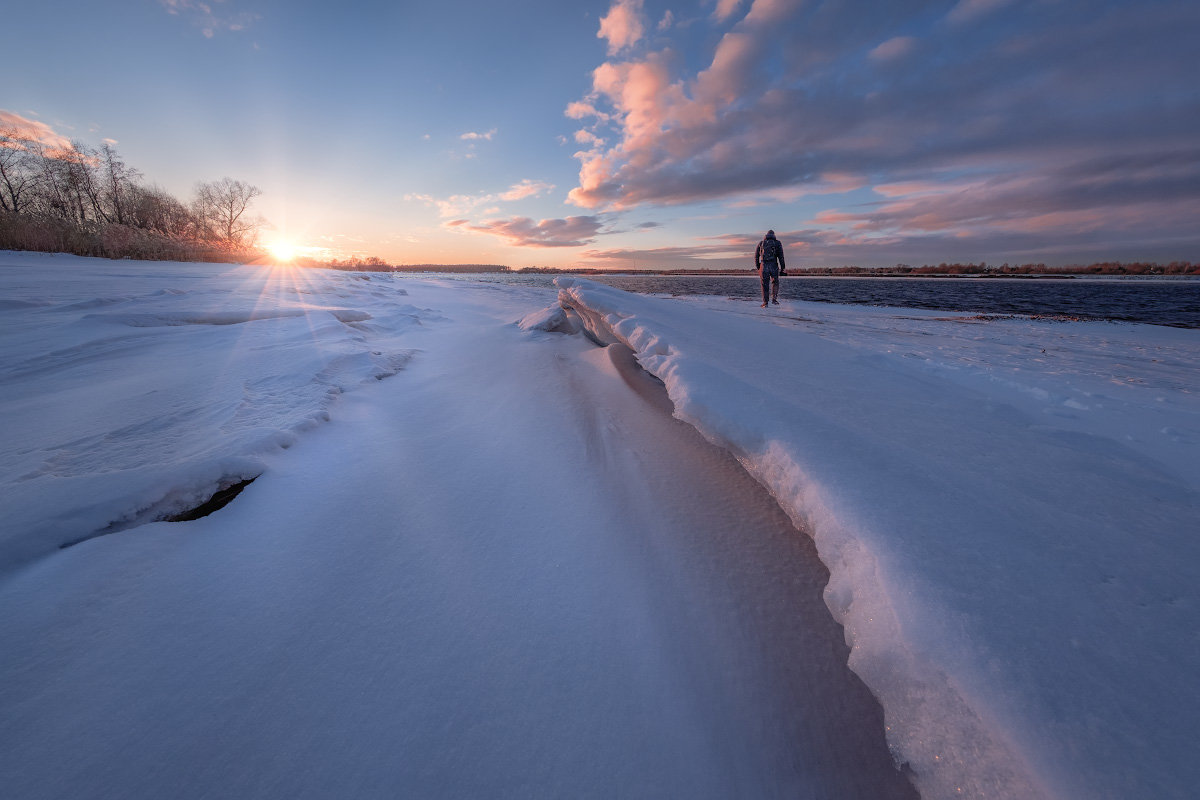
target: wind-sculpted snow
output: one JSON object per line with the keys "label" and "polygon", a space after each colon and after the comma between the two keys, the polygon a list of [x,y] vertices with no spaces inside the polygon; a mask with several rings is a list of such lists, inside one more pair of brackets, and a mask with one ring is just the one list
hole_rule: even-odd
{"label": "wind-sculpted snow", "polygon": [[[18,514],[56,536],[69,533],[57,509],[103,521],[130,504],[92,510],[84,502],[109,503],[109,489],[143,488],[208,483],[246,490],[216,513],[161,514],[162,520],[43,554],[0,574],[0,768],[5,798],[103,798],[688,797],[825,797],[849,800],[913,800],[915,792],[886,747],[882,709],[846,664],[849,651],[821,598],[828,572],[773,498],[728,454],[670,415],[663,385],[640,369],[628,347],[594,348],[563,312],[528,316],[556,293],[429,278],[403,279],[408,299],[390,281],[307,271],[264,280],[259,270],[46,258],[47,274],[33,273],[34,258],[0,256],[0,282],[58,306],[80,297],[136,296],[124,312],[164,316],[204,309],[203,295],[225,310],[305,308],[304,316],[261,316],[233,325],[195,324],[132,328],[66,314],[60,329],[24,309],[4,334],[35,329],[44,340],[5,338],[5,358],[27,368],[0,404],[18,444],[7,468],[33,477],[1,483],[4,520]],[[293,428],[324,408],[332,422],[297,438]],[[371,319],[338,322],[329,307],[364,310]],[[374,382],[414,350],[421,352],[394,380]],[[39,373],[27,372],[38,351],[60,354]],[[295,447],[255,446],[255,436],[295,439]],[[335,400],[321,393],[370,384]],[[230,476],[262,472],[249,488]],[[25,510],[29,486],[46,497]],[[181,293],[151,297],[159,284]]]}
{"label": "wind-sculpted snow", "polygon": [[1101,323],[1065,324],[1021,319],[981,320],[963,315],[786,303],[768,312],[746,303],[714,298],[671,299],[636,296],[587,281],[558,278],[561,306],[573,310],[597,339],[618,338],[666,385],[678,416],[733,453],[813,538],[832,575],[824,596],[852,647],[850,664],[884,703],[891,746],[912,766],[923,797],[1188,797],[1200,780],[1200,768],[1190,752],[1199,734],[1200,539],[1196,537],[1200,490],[1200,347],[1193,331]]}
{"label": "wind-sculpted snow", "polygon": [[[1177,798],[1194,794],[1200,665],[1197,540],[1200,349],[1194,331],[1098,323],[1072,324],[788,302],[770,310],[719,298],[646,298],[575,280],[552,290],[466,281],[216,265],[150,264],[0,253],[0,277],[0,776],[12,797],[330,797],[463,796],[912,797],[882,738],[910,765],[925,797]],[[255,482],[219,512],[204,499]]]}
{"label": "wind-sculpted snow", "polygon": [[6,301],[0,317],[0,417],[21,424],[7,426],[0,479],[5,521],[0,536],[0,572],[67,542],[169,516],[194,506],[223,485],[260,474],[262,454],[291,446],[298,434],[326,420],[337,395],[401,370],[416,352],[399,341],[402,333],[437,316],[402,302],[406,293],[389,278],[281,268],[175,264],[139,264],[9,253],[0,257],[0,288]]}

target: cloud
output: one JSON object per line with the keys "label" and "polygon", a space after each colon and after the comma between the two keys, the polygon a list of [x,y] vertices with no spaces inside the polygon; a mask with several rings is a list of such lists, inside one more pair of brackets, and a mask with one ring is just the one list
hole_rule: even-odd
{"label": "cloud", "polygon": [[605,140],[601,138],[591,131],[584,129],[580,129],[575,132],[574,137],[576,143],[587,146],[592,149],[601,147],[605,144]]}
{"label": "cloud", "polygon": [[493,128],[485,132],[468,132],[461,135],[459,139],[466,141],[476,141],[480,140],[491,141],[497,132],[497,128]]}
{"label": "cloud", "polygon": [[545,248],[582,246],[591,242],[600,230],[604,223],[599,216],[573,216],[563,219],[543,219],[537,222],[527,217],[487,220],[477,224],[465,219],[459,219],[446,223],[449,228],[496,236],[515,246]]}
{"label": "cloud", "polygon": [[[19,140],[38,143],[46,148],[47,154],[52,156],[56,153],[71,149],[72,145],[70,139],[54,131],[52,127],[42,122],[30,119],[14,112],[0,109],[0,134]],[[18,144],[17,149],[26,149]]]}
{"label": "cloud", "polygon": [[198,27],[205,38],[213,38],[218,31],[241,32],[262,17],[254,12],[238,11],[227,8],[225,0],[214,0],[207,2],[200,0],[159,0],[160,4],[171,14],[187,18],[194,26]]}
{"label": "cloud", "polygon": [[968,23],[1010,4],[1015,0],[960,0],[946,16],[947,21],[956,24]]}
{"label": "cloud", "polygon": [[655,29],[661,32],[671,28],[675,21],[675,17],[672,10],[669,9],[664,12],[663,16],[657,24]]}
{"label": "cloud", "polygon": [[[881,187],[880,198],[906,184],[925,184],[930,197],[892,196],[906,204],[835,211],[855,218],[816,225],[824,233],[808,245],[828,247],[843,239],[860,247],[888,238],[921,236],[932,242],[946,231],[982,242],[986,232],[1016,231],[1049,247],[1055,225],[1070,239],[1096,220],[1115,221],[1133,237],[1134,230],[1120,221],[1150,218],[1138,209],[1163,208],[1145,186],[1161,187],[1181,207],[1193,208],[1200,198],[1199,159],[1189,148],[1200,121],[1193,80],[1177,59],[1200,32],[1200,5],[1165,2],[1097,6],[1082,0],[1037,5],[965,0],[950,14],[959,22],[987,13],[990,22],[963,38],[960,29],[930,20],[925,4],[911,0],[864,0],[859,4],[790,0],[757,0],[700,60],[670,48],[602,63],[593,71],[591,90],[568,112],[606,143],[576,154],[580,174],[568,200],[585,209],[623,209],[710,201],[749,202],[845,192],[868,183]],[[1150,181],[1136,165],[1148,154],[1171,154],[1177,161],[1177,180],[1161,175]],[[988,202],[960,194],[965,182],[990,186]],[[1099,201],[1094,165],[1103,161],[1113,164]],[[1118,206],[1108,190],[1120,184],[1137,190]],[[1170,214],[1181,241],[1196,238],[1177,214]],[[787,46],[762,47],[764,36]],[[954,220],[971,208],[974,220]],[[1153,225],[1163,238],[1171,228]]]}
{"label": "cloud", "polygon": [[894,182],[874,187],[884,202],[823,211],[809,221],[815,234],[809,256],[839,259],[876,266],[900,258],[920,261],[1017,259],[1060,262],[1115,258],[1166,261],[1189,257],[1200,244],[1200,232],[1190,221],[1200,217],[1200,201],[1195,188],[1200,182],[1200,149],[1192,146],[1169,152],[1087,159],[1064,165],[1049,163],[1014,174]]}
{"label": "cloud", "polygon": [[603,113],[598,110],[592,102],[586,101],[574,101],[569,103],[564,112],[565,116],[572,119],[584,119],[590,117],[598,118],[602,121],[607,121],[609,115]]}
{"label": "cloud", "polygon": [[867,55],[872,59],[878,61],[891,61],[902,57],[912,52],[917,41],[913,36],[898,36],[887,40],[871,50]]}
{"label": "cloud", "polygon": [[[710,269],[730,267],[744,260],[744,254],[731,252],[730,248],[714,245],[698,245],[655,248],[627,248],[588,250],[582,256],[586,261],[609,267],[650,268],[683,268]],[[753,259],[753,245],[749,251],[751,264]]]}
{"label": "cloud", "polygon": [[437,198],[427,194],[410,193],[405,195],[404,200],[421,202],[429,206],[437,208],[439,215],[444,218],[466,216],[482,206],[491,206],[500,202],[512,202],[538,196],[555,188],[553,184],[542,181],[524,179],[500,193],[458,194],[443,198]]}
{"label": "cloud", "polygon": [[525,179],[499,195],[499,199],[505,201],[515,201],[530,197],[535,196],[553,189],[555,185],[540,181],[534,181]]}
{"label": "cloud", "polygon": [[718,0],[712,16],[719,22],[724,22],[736,12],[741,4],[741,0]]}
{"label": "cloud", "polygon": [[616,0],[610,8],[608,14],[601,18],[597,37],[608,41],[608,55],[614,55],[632,46],[642,39],[645,29],[645,17],[643,11],[643,0]]}
{"label": "cloud", "polygon": [[[762,232],[748,233],[731,233],[702,237],[699,243],[653,248],[617,248],[588,250],[582,255],[586,260],[600,266],[613,267],[664,268],[685,268],[704,269],[752,267],[755,248],[762,237]],[[790,247],[796,243],[794,236],[783,240],[789,248],[787,252],[790,258],[791,252]],[[639,228],[654,226],[658,223],[643,223]]]}

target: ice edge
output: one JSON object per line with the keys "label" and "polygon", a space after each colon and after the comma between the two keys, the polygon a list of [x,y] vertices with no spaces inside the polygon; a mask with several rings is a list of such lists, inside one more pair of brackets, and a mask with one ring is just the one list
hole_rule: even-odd
{"label": "ice edge", "polygon": [[823,596],[832,615],[844,629],[850,652],[849,665],[881,703],[885,717],[885,734],[898,767],[908,767],[923,797],[973,796],[994,793],[1033,800],[1052,796],[999,730],[987,722],[985,710],[974,708],[945,671],[906,645],[903,630],[875,555],[827,502],[822,486],[802,467],[803,459],[780,442],[768,441],[749,449],[705,424],[702,414],[694,413],[684,382],[678,379],[669,340],[650,331],[635,317],[604,306],[590,289],[616,291],[581,279],[558,278],[559,305],[582,323],[585,335],[599,343],[620,342],[631,349],[645,370],[665,383],[677,418],[695,427],[707,440],[731,452],[753,478],[766,487],[795,525],[812,537],[831,578]]}

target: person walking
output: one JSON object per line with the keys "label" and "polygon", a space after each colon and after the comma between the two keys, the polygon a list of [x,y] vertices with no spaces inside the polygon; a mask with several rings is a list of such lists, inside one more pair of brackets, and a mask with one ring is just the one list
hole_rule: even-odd
{"label": "person walking", "polygon": [[782,271],[786,269],[782,245],[777,239],[773,230],[768,230],[767,234],[757,247],[755,257],[755,267],[760,273],[762,293],[762,307],[767,307],[769,301],[774,304],[778,305],[779,278]]}

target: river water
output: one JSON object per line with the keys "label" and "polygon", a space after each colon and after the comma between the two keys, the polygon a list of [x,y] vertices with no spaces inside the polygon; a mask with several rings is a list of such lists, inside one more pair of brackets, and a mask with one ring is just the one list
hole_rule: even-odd
{"label": "river water", "polygon": [[[931,309],[989,314],[1047,316],[1066,318],[1136,322],[1200,329],[1200,278],[1013,278],[815,277],[795,275],[781,278],[780,299]],[[757,274],[749,271],[745,276],[645,275],[586,275],[590,279],[632,292],[675,295],[713,295],[752,300],[761,296]],[[521,285],[552,286],[553,275],[499,274],[469,275],[470,279]]]}

